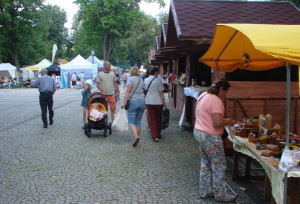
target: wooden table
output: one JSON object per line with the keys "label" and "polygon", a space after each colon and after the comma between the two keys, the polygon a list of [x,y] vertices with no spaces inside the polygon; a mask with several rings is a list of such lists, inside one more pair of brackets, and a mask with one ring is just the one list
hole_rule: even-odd
{"label": "wooden table", "polygon": [[[258,150],[256,150],[256,145],[252,143],[249,143],[247,138],[243,138],[238,136],[234,136],[233,139],[229,134],[228,138],[233,144],[234,153],[233,158],[233,171],[232,178],[233,180],[248,179],[264,179],[261,177],[255,177],[251,176],[251,172],[250,165],[252,158],[256,160],[261,164],[264,169],[266,173],[265,182],[265,199],[269,199],[267,198],[270,197],[270,187],[272,190],[272,194],[276,202],[279,204],[283,203],[284,196],[283,192],[284,188],[284,184],[283,180],[285,175],[279,171],[278,167],[279,163],[279,159],[271,157],[267,157],[261,156],[261,152]],[[295,192],[290,192],[290,203],[298,203],[298,196],[297,192],[298,188],[298,179],[292,179],[295,178],[300,178],[300,169],[295,171],[291,171],[287,174],[291,182],[292,188],[289,189]],[[246,164],[245,173],[242,177],[238,175],[238,167],[239,157],[241,153],[247,156],[246,160]],[[226,130],[229,132],[227,127]]]}

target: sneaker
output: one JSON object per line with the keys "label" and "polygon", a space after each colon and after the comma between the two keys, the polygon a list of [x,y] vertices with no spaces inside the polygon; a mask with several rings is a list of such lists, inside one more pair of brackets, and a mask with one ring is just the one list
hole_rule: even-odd
{"label": "sneaker", "polygon": [[210,197],[214,197],[214,193],[210,193],[204,196],[200,196],[200,198],[205,199]]}
{"label": "sneaker", "polygon": [[225,194],[225,197],[221,199],[219,199],[215,198],[216,201],[221,202],[231,202],[235,200],[236,198],[236,196],[228,194]]}

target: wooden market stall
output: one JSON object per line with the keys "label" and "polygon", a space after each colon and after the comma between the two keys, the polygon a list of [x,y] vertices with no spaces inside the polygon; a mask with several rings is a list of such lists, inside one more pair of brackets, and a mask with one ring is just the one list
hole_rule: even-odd
{"label": "wooden market stall", "polygon": [[[285,151],[289,149],[290,131],[290,110],[291,88],[297,91],[298,84],[291,85],[290,80],[290,64],[300,65],[300,25],[281,25],[259,24],[218,24],[216,30],[212,44],[208,50],[199,60],[205,63],[209,66],[215,69],[227,72],[231,72],[237,69],[243,69],[253,71],[269,70],[286,64],[286,74],[287,78],[284,85],[287,89],[281,89],[283,84],[273,84],[269,83],[259,84],[260,87],[250,89],[249,84],[242,87],[243,83],[234,85],[245,92],[244,96],[248,94],[248,100],[261,101],[265,101],[262,111],[266,112],[267,104],[272,100],[280,101],[278,106],[273,105],[274,113],[280,114],[280,110],[285,107],[284,116],[280,116],[286,120],[284,131],[286,132]],[[236,151],[241,152],[258,160],[265,169],[272,186],[272,193],[277,203],[287,203],[286,195],[287,191],[287,176],[300,178],[300,173],[296,174],[285,174],[277,170],[273,172],[268,170],[268,165],[264,165],[264,161],[260,159],[260,151],[256,154],[249,154],[254,152],[250,147],[243,149],[248,144],[244,141],[234,141]],[[245,109],[241,104],[240,98],[234,97],[234,109],[233,113],[236,114],[235,108],[237,103],[240,107],[245,117],[249,117]],[[272,98],[265,98],[263,94],[258,92],[262,89],[266,89],[274,94]],[[297,129],[298,118],[297,117],[298,96],[295,100],[295,112],[294,125]],[[251,106],[259,110],[259,102]],[[299,91],[291,94],[299,95]],[[267,129],[273,129],[273,124]],[[281,97],[283,92],[286,98]],[[228,102],[226,106],[228,110]],[[281,181],[285,178],[285,182]],[[279,178],[279,181],[274,181]]]}
{"label": "wooden market stall", "polygon": [[[182,73],[186,73],[186,79],[184,84],[180,84],[176,81],[170,84],[172,91],[170,100],[180,115],[182,111],[185,103],[186,111],[185,119],[193,128],[194,120],[194,114],[195,98],[184,95],[184,88],[192,86],[192,79],[194,79],[199,86],[202,81],[206,81],[206,85],[210,85],[212,81],[222,76],[232,81],[239,81],[241,74],[239,71],[235,71],[230,74],[226,74],[212,69],[208,66],[198,61],[198,58],[202,56],[206,51],[211,43],[214,33],[215,25],[220,22],[227,23],[285,24],[300,24],[300,14],[299,9],[289,2],[256,2],[205,1],[200,1],[171,0],[170,6],[168,23],[163,25],[159,43],[155,51],[153,64],[159,65],[169,74],[174,73],[179,77]],[[248,82],[251,88],[255,88],[256,79],[261,78],[262,73],[257,73],[242,81]],[[231,115],[233,109],[230,105],[234,99],[233,97],[242,98],[247,98],[246,92],[239,92],[237,96],[232,94],[228,100],[229,105],[228,114]],[[284,78],[285,71],[280,71],[273,80],[280,83]],[[267,90],[262,94],[267,98],[274,98],[273,90]],[[240,114],[240,107],[235,105],[237,114]],[[244,100],[242,103],[245,109],[250,108],[252,105],[248,106],[243,104]],[[262,84],[265,80],[259,80]],[[269,76],[274,72],[270,71]]]}

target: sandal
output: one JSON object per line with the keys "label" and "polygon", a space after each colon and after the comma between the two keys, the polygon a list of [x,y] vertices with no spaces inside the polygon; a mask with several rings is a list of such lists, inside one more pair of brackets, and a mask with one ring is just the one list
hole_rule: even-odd
{"label": "sandal", "polygon": [[136,147],[139,141],[139,138],[137,138],[134,140],[133,147]]}

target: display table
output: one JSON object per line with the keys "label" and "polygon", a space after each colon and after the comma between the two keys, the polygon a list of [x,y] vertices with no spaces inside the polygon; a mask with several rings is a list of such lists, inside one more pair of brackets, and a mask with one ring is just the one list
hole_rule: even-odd
{"label": "display table", "polygon": [[[279,171],[278,168],[279,163],[279,159],[278,159],[271,157],[267,157],[261,156],[261,152],[258,150],[256,150],[256,145],[252,143],[249,143],[247,138],[243,138],[238,136],[233,136],[235,137],[228,136],[228,138],[233,144],[234,151],[236,151],[246,155],[256,160],[261,164],[265,171],[270,181],[272,189],[272,194],[276,202],[279,204],[283,203],[284,195],[284,181],[283,183],[284,178],[284,174]],[[299,178],[300,176],[300,168],[299,171],[291,171],[288,173],[288,177],[295,177]],[[233,178],[235,173],[237,173],[235,169],[234,168],[233,173]],[[234,162],[237,162],[238,158],[234,158]],[[235,168],[238,168],[238,165],[234,164]],[[226,129],[229,134],[229,130],[227,126]],[[295,198],[292,199],[295,200]]]}
{"label": "display table", "polygon": [[192,97],[197,100],[199,96],[202,92],[206,91],[208,89],[205,87],[201,87],[197,89],[194,89],[190,87],[186,87],[185,86],[184,91],[185,96],[189,96]]}

